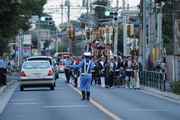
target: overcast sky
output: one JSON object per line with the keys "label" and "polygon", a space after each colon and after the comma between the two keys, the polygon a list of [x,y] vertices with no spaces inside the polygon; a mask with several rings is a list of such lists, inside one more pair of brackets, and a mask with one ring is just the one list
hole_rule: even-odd
{"label": "overcast sky", "polygon": [[[60,24],[62,22],[61,19],[61,12],[60,7],[61,9],[60,5],[63,4],[64,4],[65,0],[48,0],[48,1],[44,8],[45,8],[45,12],[51,12],[51,14],[56,23],[56,25]],[[85,12],[85,9],[81,8],[83,7],[79,7],[82,5],[82,0],[70,0],[71,6],[72,6],[71,11],[71,15],[70,19],[75,20],[79,17],[81,13]],[[126,6],[129,2],[130,6],[136,6],[138,5],[140,0],[125,0],[126,2]],[[63,22],[66,22],[67,20],[67,9],[64,9]],[[111,2],[111,4],[112,6],[116,5],[116,1],[118,0],[110,0]],[[122,0],[119,0],[119,6],[122,6]]]}

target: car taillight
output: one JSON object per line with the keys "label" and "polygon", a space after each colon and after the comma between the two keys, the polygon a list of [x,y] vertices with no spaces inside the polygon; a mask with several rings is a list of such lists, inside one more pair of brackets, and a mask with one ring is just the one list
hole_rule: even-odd
{"label": "car taillight", "polygon": [[63,67],[62,63],[60,66],[59,64],[59,67]]}
{"label": "car taillight", "polygon": [[51,70],[48,71],[48,76],[52,76],[53,75],[53,71]]}
{"label": "car taillight", "polygon": [[26,77],[26,75],[24,71],[23,71],[21,72],[20,73],[21,78],[22,77]]}

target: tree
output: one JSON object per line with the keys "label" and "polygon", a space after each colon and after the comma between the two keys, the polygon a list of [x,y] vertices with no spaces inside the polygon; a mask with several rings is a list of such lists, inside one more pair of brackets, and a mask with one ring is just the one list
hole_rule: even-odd
{"label": "tree", "polygon": [[22,31],[26,31],[30,28],[30,24],[29,19],[30,19],[32,15],[41,15],[43,11],[43,7],[46,2],[46,0],[0,0],[0,39],[1,43],[0,44],[4,46],[2,48],[1,46],[0,52],[6,51],[9,40],[14,38],[17,34],[20,29],[24,30]]}

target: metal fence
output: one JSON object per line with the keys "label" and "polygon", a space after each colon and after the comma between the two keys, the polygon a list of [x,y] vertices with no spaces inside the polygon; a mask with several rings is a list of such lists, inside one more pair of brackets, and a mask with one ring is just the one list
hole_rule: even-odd
{"label": "metal fence", "polygon": [[164,73],[152,71],[140,71],[139,75],[140,79],[140,84],[145,86],[154,88],[164,91],[166,91],[166,79],[165,81]]}

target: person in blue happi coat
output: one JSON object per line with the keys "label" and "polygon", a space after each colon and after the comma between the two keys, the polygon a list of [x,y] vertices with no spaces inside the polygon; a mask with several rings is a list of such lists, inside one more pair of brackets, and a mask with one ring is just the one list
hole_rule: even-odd
{"label": "person in blue happi coat", "polygon": [[80,79],[80,87],[82,94],[82,100],[86,100],[84,99],[90,100],[90,89],[92,78],[92,73],[94,69],[95,65],[93,61],[91,60],[91,56],[92,57],[90,52],[86,52],[82,55],[85,57],[81,60],[80,64],[76,65],[71,65],[71,68],[76,69],[77,69],[77,68],[81,70]]}
{"label": "person in blue happi coat", "polygon": [[71,71],[69,67],[71,64],[72,66],[72,61],[70,57],[71,56],[67,56],[67,57],[64,62],[65,67],[64,70],[65,75],[66,79],[66,83],[69,83],[70,81]]}
{"label": "person in blue happi coat", "polygon": [[1,85],[6,85],[6,80],[7,68],[7,64],[5,60],[3,58],[3,53],[0,53],[0,85],[3,84]]}

